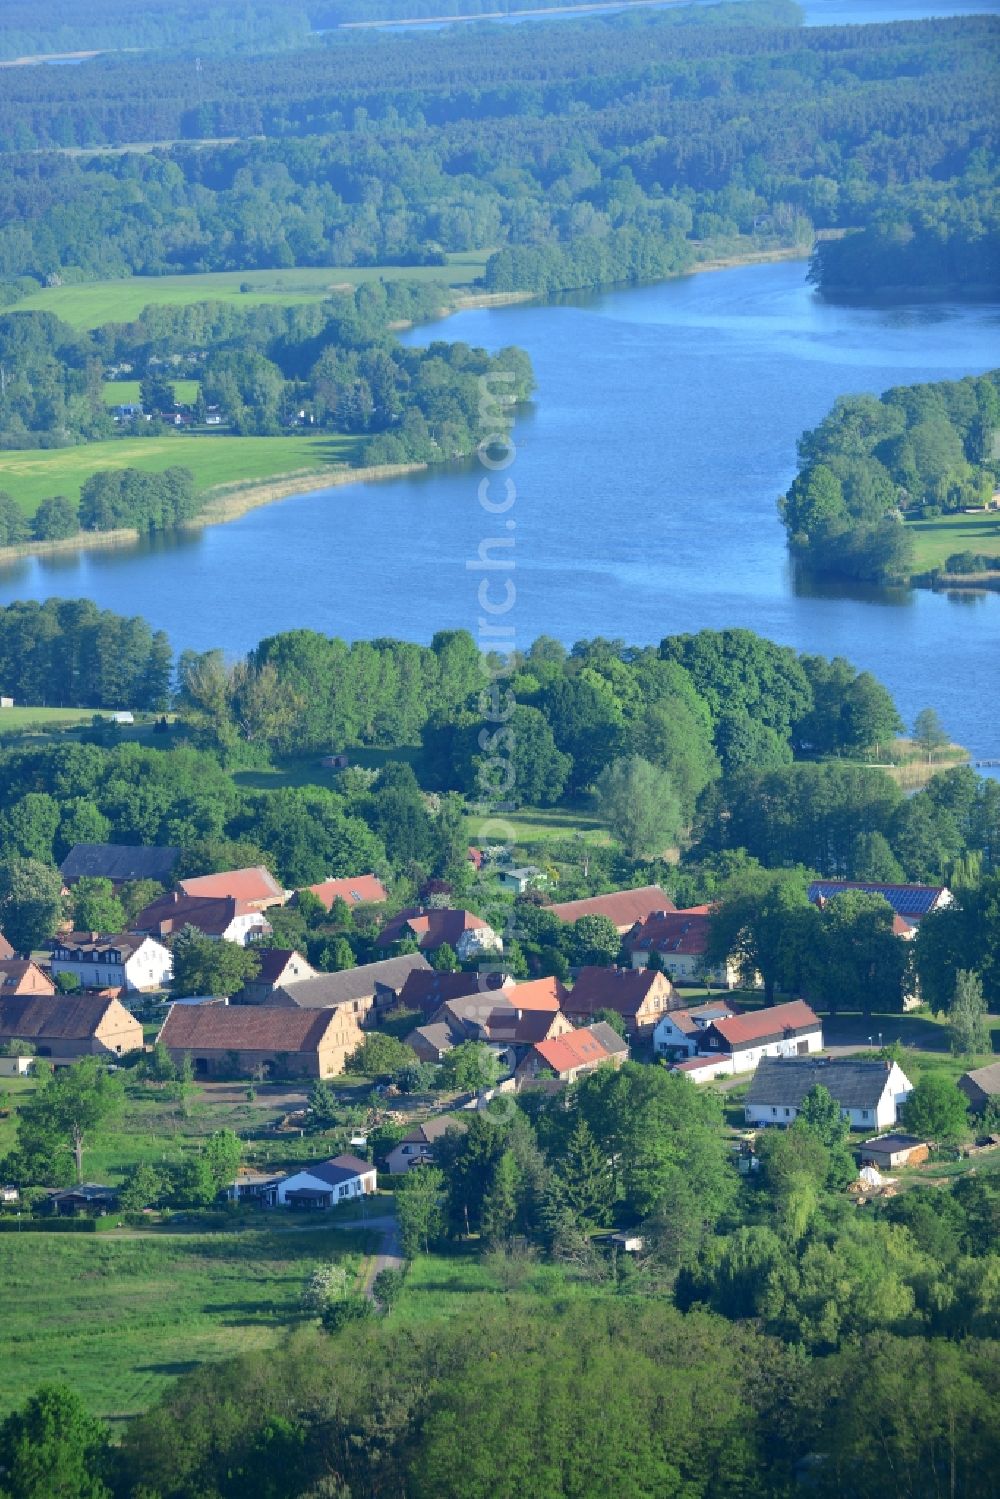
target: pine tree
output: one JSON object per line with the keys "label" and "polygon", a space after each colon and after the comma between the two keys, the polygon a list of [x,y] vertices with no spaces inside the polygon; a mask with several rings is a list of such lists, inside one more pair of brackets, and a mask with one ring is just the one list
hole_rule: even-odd
{"label": "pine tree", "polygon": [[559,1166],[563,1200],[580,1218],[599,1217],[609,1208],[611,1197],[611,1179],[608,1164],[584,1119],[580,1118],[574,1128]]}
{"label": "pine tree", "polygon": [[955,991],[949,1014],[950,1043],[953,1054],[962,1056],[986,1053],[990,1050],[990,1038],[986,1018],[986,1008],[981,980],[978,974],[969,970],[959,970],[956,975]]}

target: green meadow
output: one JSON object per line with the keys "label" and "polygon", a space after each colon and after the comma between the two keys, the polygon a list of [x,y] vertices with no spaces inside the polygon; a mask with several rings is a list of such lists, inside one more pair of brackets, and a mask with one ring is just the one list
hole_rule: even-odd
{"label": "green meadow", "polygon": [[915,548],[914,572],[921,573],[943,567],[948,556],[956,552],[969,551],[993,557],[1000,557],[1000,510],[970,514],[947,515],[927,520],[906,522],[907,528],[914,538]]}
{"label": "green meadow", "polygon": [[257,1226],[213,1233],[158,1230],[72,1235],[20,1232],[0,1234],[0,1278],[5,1290],[4,1330],[6,1357],[0,1363],[0,1411],[7,1411],[41,1383],[64,1380],[72,1384],[94,1414],[120,1418],[147,1408],[178,1375],[200,1364],[271,1346],[301,1317],[300,1298],[304,1284],[317,1264],[339,1261],[360,1274],[363,1258],[375,1245],[371,1234],[267,1217]]}
{"label": "green meadow", "polygon": [[42,288],[12,305],[4,311],[47,310],[78,329],[95,328],[105,323],[135,320],[146,306],[189,305],[206,301],[230,301],[248,306],[268,304],[295,305],[320,301],[343,290],[379,279],[441,284],[456,288],[468,288],[482,273],[489,251],[451,254],[445,266],[308,267],[283,270],[237,271],[155,277],[136,277]]}
{"label": "green meadow", "polygon": [[[133,404],[140,402],[140,380],[123,380],[105,381],[103,388],[103,398],[106,405]],[[184,405],[192,404],[196,401],[201,381],[194,379],[178,379],[169,382],[173,387],[177,403]]]}
{"label": "green meadow", "polygon": [[157,436],[110,440],[66,448],[17,450],[0,453],[0,488],[9,491],[27,515],[33,514],[42,499],[59,493],[76,500],[83,482],[96,471],[129,467],[156,473],[174,464],[192,469],[199,492],[223,484],[264,481],[299,473],[313,473],[349,463],[358,450],[358,440],[346,436],[309,434],[256,437],[170,432]]}

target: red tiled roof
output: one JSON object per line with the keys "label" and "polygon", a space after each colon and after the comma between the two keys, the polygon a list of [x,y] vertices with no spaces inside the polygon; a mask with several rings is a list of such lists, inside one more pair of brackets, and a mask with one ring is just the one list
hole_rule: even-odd
{"label": "red tiled roof", "polygon": [[6,961],[15,958],[16,954],[7,939],[0,932],[0,960]]}
{"label": "red tiled roof", "polygon": [[203,898],[230,898],[241,902],[284,901],[285,892],[267,869],[261,865],[232,871],[211,874],[179,881],[179,888],[184,895]]}
{"label": "red tiled roof", "polygon": [[592,1014],[601,1009],[612,1009],[624,1016],[635,1016],[642,1007],[653,988],[665,983],[669,991],[669,983],[663,975],[646,969],[631,970],[593,966],[581,968],[565,1006],[568,1014],[584,1013]]}
{"label": "red tiled roof", "polygon": [[507,997],[516,1008],[554,1011],[562,1008],[569,995],[569,990],[556,978],[551,976],[519,983],[507,992]]}
{"label": "red tiled roof", "polygon": [[386,902],[389,898],[388,892],[380,880],[373,873],[346,878],[331,879],[305,887],[322,902],[328,912],[331,908],[337,898],[343,899],[350,906],[361,904],[378,904]]}
{"label": "red tiled roof", "polygon": [[610,1054],[600,1041],[586,1028],[536,1043],[534,1050],[546,1066],[552,1069],[557,1075],[590,1064],[597,1064],[608,1059]]}
{"label": "red tiled roof", "polygon": [[432,950],[446,943],[454,947],[465,931],[487,929],[490,923],[475,914],[463,909],[439,908],[423,909],[416,907],[399,912],[385,927],[378,938],[379,945],[384,948],[409,935],[414,936],[422,949]]}
{"label": "red tiled roof", "polygon": [[670,1070],[674,1071],[691,1072],[704,1068],[713,1067],[723,1062],[732,1061],[731,1054],[719,1052],[708,1055],[702,1055],[689,1058],[674,1064]]}
{"label": "red tiled roof", "polygon": [[655,950],[659,953],[700,956],[706,951],[710,928],[710,915],[699,909],[653,915],[630,932],[626,940],[626,947],[631,951]]}
{"label": "red tiled roof", "polygon": [[573,922],[586,915],[605,915],[623,932],[638,922],[642,922],[654,912],[674,911],[674,904],[657,884],[631,890],[614,892],[604,895],[552,904],[546,907],[563,921]]}
{"label": "red tiled roof", "polygon": [[804,1001],[797,1000],[713,1022],[711,1028],[733,1048],[744,1046],[774,1038],[780,1038],[784,1033],[819,1029],[821,1021]]}
{"label": "red tiled roof", "polygon": [[317,1050],[331,1025],[338,1023],[336,1011],[325,1010],[317,1011],[281,1007],[209,1005],[200,1006],[172,1005],[157,1039],[171,1049],[180,1050],[269,1051],[294,1053]]}

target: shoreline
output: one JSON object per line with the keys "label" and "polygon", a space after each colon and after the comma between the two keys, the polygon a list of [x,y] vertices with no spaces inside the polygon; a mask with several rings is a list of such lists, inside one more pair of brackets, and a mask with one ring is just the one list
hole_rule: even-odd
{"label": "shoreline", "polygon": [[[428,470],[428,463],[415,462],[367,467],[296,471],[257,480],[217,485],[203,492],[205,509],[180,529],[193,530],[237,520],[251,510],[283,500],[355,483],[380,482]],[[137,529],[128,528],[102,532],[80,532],[76,536],[58,540],[21,543],[15,546],[0,547],[0,569],[14,562],[136,544],[143,538]],[[749,265],[808,259],[811,250],[800,247],[783,247],[708,258],[670,276],[643,283],[619,283],[615,285],[654,285],[698,273],[719,271]],[[457,293],[453,301],[439,309],[439,321],[459,312],[485,308],[521,305],[540,300],[545,293],[529,291]],[[421,325],[411,321],[399,323],[398,330]]]}
{"label": "shoreline", "polygon": [[[353,468],[336,468],[329,471],[305,470],[269,478],[214,486],[203,492],[205,504],[201,512],[177,529],[191,531],[235,520],[252,510],[286,499],[356,483],[379,482],[426,470],[430,466],[422,462]],[[79,532],[73,537],[50,541],[31,542],[0,548],[0,567],[13,562],[74,552],[106,549],[138,543],[144,535],[134,528],[123,528],[111,531]]]}

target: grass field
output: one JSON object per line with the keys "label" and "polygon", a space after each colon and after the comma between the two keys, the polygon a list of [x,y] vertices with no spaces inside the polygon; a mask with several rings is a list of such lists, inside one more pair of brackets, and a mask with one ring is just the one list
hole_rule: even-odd
{"label": "grass field", "polygon": [[1000,511],[969,515],[949,515],[927,520],[907,522],[907,528],[913,536],[915,544],[914,572],[920,573],[943,567],[948,556],[955,552],[970,551],[993,557],[1000,557]]}
{"label": "grass field", "polygon": [[120,1417],[148,1407],[174,1378],[197,1365],[273,1344],[300,1315],[299,1300],[305,1280],[318,1263],[336,1260],[356,1271],[375,1240],[358,1232],[269,1221],[258,1228],[213,1234],[157,1233],[65,1236],[26,1232],[0,1235],[0,1278],[5,1290],[4,1328],[6,1356],[0,1364],[0,1411],[7,1412],[41,1382],[63,1380],[71,1383],[94,1413]]}
{"label": "grass field", "polygon": [[223,435],[194,435],[170,432],[158,437],[110,440],[63,449],[10,451],[0,454],[0,487],[9,491],[27,515],[33,514],[42,499],[58,494],[77,499],[83,482],[96,471],[132,467],[151,473],[176,465],[191,468],[199,491],[223,484],[263,480],[345,464],[357,452],[357,440],[349,437],[307,434],[272,437],[243,437]]}
{"label": "grass field", "polygon": [[[578,833],[589,842],[607,843],[611,840],[606,828],[599,818],[589,812],[576,809],[524,808],[512,813],[505,812],[487,820],[487,826],[495,822],[513,829],[517,844],[523,844],[550,841],[565,841]],[[466,828],[470,842],[485,841],[500,842],[500,836],[483,836],[484,817],[476,815],[467,817]]]}
{"label": "grass field", "polygon": [[295,305],[323,300],[337,290],[380,279],[443,284],[458,288],[469,287],[482,273],[489,251],[452,254],[446,266],[416,267],[399,266],[298,268],[286,270],[240,271],[157,277],[137,277],[40,289],[4,311],[47,310],[77,328],[92,328],[108,323],[134,320],[146,306],[188,305],[211,300],[232,301],[244,306],[268,304]]}
{"label": "grass field", "polygon": [[[102,394],[105,404],[111,406],[122,404],[137,404],[140,400],[140,380],[116,380],[104,382]],[[190,405],[196,401],[201,382],[195,379],[179,379],[170,381],[175,393],[175,400],[182,405]]]}
{"label": "grass field", "polygon": [[69,709],[14,706],[16,707],[0,710],[0,736],[25,733],[35,729],[46,731],[59,730],[91,723],[95,709]]}

